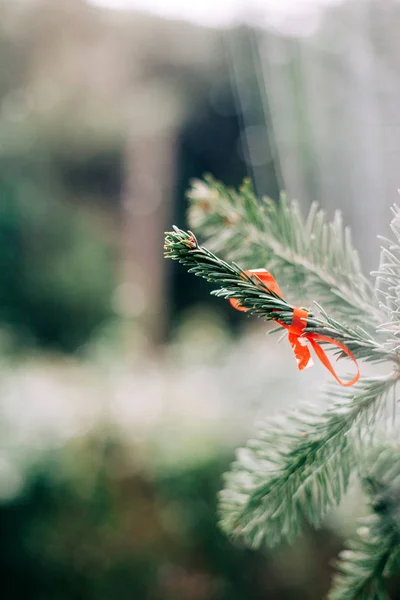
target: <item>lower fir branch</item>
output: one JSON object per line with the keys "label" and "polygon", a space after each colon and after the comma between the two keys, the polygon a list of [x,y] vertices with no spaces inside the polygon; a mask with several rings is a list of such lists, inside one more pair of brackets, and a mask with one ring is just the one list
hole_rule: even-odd
{"label": "lower fir branch", "polygon": [[225,488],[220,495],[221,527],[231,536],[241,538],[253,548],[263,544],[272,547],[283,541],[292,541],[300,532],[305,521],[318,526],[329,508],[339,503],[348,485],[349,479],[356,462],[356,445],[351,434],[356,432],[363,436],[379,413],[379,406],[396,380],[395,374],[384,378],[370,378],[357,385],[354,392],[343,392],[331,408],[321,415],[308,410],[292,412],[279,426],[268,424],[261,430],[256,440],[251,441],[246,449],[239,451],[238,458],[225,478]]}
{"label": "lower fir branch", "polygon": [[389,597],[386,592],[386,579],[396,572],[400,563],[400,448],[398,443],[386,443],[373,449],[365,461],[366,471],[362,479],[363,487],[369,498],[372,513],[368,518],[361,520],[356,538],[348,542],[347,549],[340,554],[337,566],[338,572],[334,579],[332,589],[329,595],[329,600],[385,600]]}
{"label": "lower fir branch", "polygon": [[374,515],[372,518],[360,521],[360,527],[357,533],[357,538],[347,543],[348,548],[340,553],[337,565],[338,572],[334,578],[332,589],[328,596],[328,600],[389,600],[386,590],[384,574],[391,557],[398,552],[399,540],[397,534],[382,535],[380,519]]}

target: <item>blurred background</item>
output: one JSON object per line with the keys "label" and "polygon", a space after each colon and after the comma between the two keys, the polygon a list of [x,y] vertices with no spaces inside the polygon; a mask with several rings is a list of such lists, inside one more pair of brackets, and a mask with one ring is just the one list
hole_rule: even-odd
{"label": "blurred background", "polygon": [[294,367],[290,348],[266,337],[264,328],[209,295],[210,287],[163,258],[163,232],[174,224],[187,227],[185,191],[191,180],[207,172],[234,186],[250,175],[258,192],[277,199],[280,188],[299,200],[304,210],[317,199],[330,215],[339,207],[352,228],[367,271],[377,266],[379,247],[375,234],[387,232],[390,210],[400,186],[400,2],[389,0],[0,0],[0,567],[3,599],[10,600],[184,600],[321,599],[328,589],[334,557],[362,509],[360,495],[354,490],[321,531],[309,531],[292,547],[270,552],[251,552],[225,538],[217,528],[216,496],[235,449],[252,434],[257,420],[317,394],[326,376],[318,366],[300,375]]}

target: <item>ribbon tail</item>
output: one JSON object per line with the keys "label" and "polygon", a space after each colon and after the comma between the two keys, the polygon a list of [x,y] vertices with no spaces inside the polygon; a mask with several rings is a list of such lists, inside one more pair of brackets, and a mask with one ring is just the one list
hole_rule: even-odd
{"label": "ribbon tail", "polygon": [[294,333],[289,333],[288,339],[295,355],[296,360],[297,364],[299,370],[303,370],[313,365],[313,363],[310,350],[306,344],[305,339]]}
{"label": "ribbon tail", "polygon": [[[360,378],[360,370],[356,359],[349,349],[344,345],[334,339],[318,334],[309,334],[307,337],[315,352],[321,362],[328,370],[339,384],[346,387],[349,387],[355,384]],[[355,364],[357,368],[357,372],[353,379],[349,381],[342,381],[338,376],[327,355],[323,349],[318,343],[317,340],[330,343],[340,348]]]}

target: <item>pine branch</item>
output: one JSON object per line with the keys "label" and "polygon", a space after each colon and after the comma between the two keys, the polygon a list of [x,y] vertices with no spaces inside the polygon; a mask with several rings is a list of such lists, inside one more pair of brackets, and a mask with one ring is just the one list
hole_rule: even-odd
{"label": "pine branch", "polygon": [[398,543],[394,536],[382,536],[380,532],[380,520],[376,516],[368,519],[360,520],[360,527],[357,533],[358,537],[348,543],[348,548],[340,553],[338,567],[341,572],[334,578],[334,587],[328,596],[328,600],[388,600],[383,577],[383,572],[391,555]]}
{"label": "pine branch", "polygon": [[[219,258],[204,247],[199,246],[195,235],[191,232],[186,232],[175,227],[173,231],[167,233],[165,240],[165,257],[178,261],[187,267],[189,272],[202,277],[210,282],[217,283],[220,287],[210,293],[226,299],[233,298],[238,299],[242,305],[248,309],[248,313],[253,314],[265,320],[278,320],[284,324],[291,325],[294,307],[272,291],[256,276],[249,276],[235,263],[230,264]],[[356,358],[360,358],[373,362],[385,360],[396,360],[397,355],[376,340],[367,332],[359,326],[350,327],[342,324],[331,317],[319,307],[321,316],[317,316],[309,309],[307,322],[306,333],[316,333],[330,337],[346,345]],[[338,357],[344,357],[343,353],[339,350]]]}
{"label": "pine branch", "polygon": [[363,437],[375,421],[388,391],[397,379],[392,375],[385,378],[370,378],[357,385],[355,391],[340,392],[333,406],[321,415],[315,410],[303,410],[294,412],[283,420],[279,428],[269,423],[261,430],[258,437],[249,443],[247,448],[241,451],[230,472],[226,475],[225,488],[220,495],[221,526],[229,535],[242,537],[249,546],[256,547],[265,544],[271,547],[283,541],[292,541],[299,533],[305,520],[317,527],[329,508],[338,503],[346,489],[356,458],[354,435]]}
{"label": "pine branch", "polygon": [[279,204],[268,198],[257,199],[248,180],[236,191],[227,187],[210,177],[206,177],[204,181],[195,181],[188,195],[190,201],[189,224],[204,237],[207,245],[216,253],[223,253],[229,261],[239,261],[246,268],[266,267],[270,271],[278,273],[282,283],[287,284],[298,294],[296,300],[312,295],[318,298],[330,311],[344,319],[355,319],[365,327],[374,326],[382,320],[372,283],[363,275],[357,251],[352,247],[350,230],[343,227],[341,214],[337,211],[331,224],[326,222],[324,213],[316,203],[312,205],[305,221],[302,216],[297,203],[290,202],[282,195]]}
{"label": "pine branch", "polygon": [[348,543],[348,548],[340,554],[338,565],[339,572],[336,576],[329,600],[386,600],[388,597],[385,590],[385,578],[390,577],[397,569],[400,562],[400,447],[392,445],[386,445],[375,450],[373,459],[363,479],[364,488],[369,497],[373,514],[366,519],[361,520],[356,538]]}

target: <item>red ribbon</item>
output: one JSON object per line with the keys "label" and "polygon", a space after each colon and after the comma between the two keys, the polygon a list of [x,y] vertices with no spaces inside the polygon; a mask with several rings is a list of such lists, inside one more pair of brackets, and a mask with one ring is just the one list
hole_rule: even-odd
{"label": "red ribbon", "polygon": [[[339,384],[348,387],[353,385],[358,381],[360,374],[358,364],[356,359],[349,349],[342,343],[329,337],[315,333],[304,333],[307,324],[308,312],[301,308],[295,307],[293,312],[292,323],[287,325],[277,320],[278,323],[288,330],[288,340],[291,345],[297,361],[298,369],[301,370],[313,365],[310,349],[305,341],[308,341],[321,362],[328,370]],[[327,355],[317,341],[330,343],[340,348],[355,364],[357,368],[357,372],[354,378],[350,381],[342,381],[336,373]],[[254,269],[245,271],[249,276],[256,275],[266,286],[270,290],[282,298],[282,293],[275,279],[269,272],[264,269]],[[236,310],[247,311],[248,309],[240,304],[237,299],[231,298],[230,303]]]}

